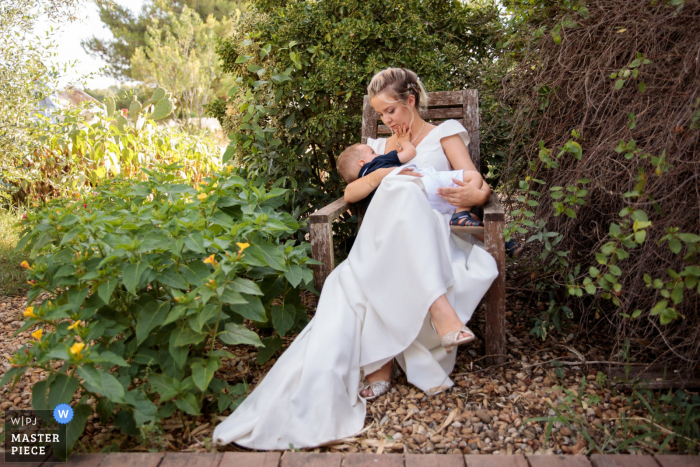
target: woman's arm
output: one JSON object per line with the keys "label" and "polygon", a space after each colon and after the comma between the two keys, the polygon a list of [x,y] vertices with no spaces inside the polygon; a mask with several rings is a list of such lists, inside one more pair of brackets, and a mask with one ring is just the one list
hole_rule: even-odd
{"label": "woman's arm", "polygon": [[[390,167],[386,168],[378,169],[370,174],[356,180],[347,185],[344,194],[344,200],[348,203],[355,203],[360,201],[367,197],[370,193],[376,189],[384,178],[396,168]],[[421,173],[415,172],[409,168],[404,168],[398,174],[421,177]]]}
{"label": "woman's arm", "polygon": [[[455,206],[480,206],[486,203],[490,197],[491,191],[489,185],[484,183],[481,190],[477,189],[469,184],[465,183],[457,183],[461,187],[447,188],[441,188],[437,191],[446,201]],[[441,140],[441,144],[453,170],[463,170],[478,171],[472,161],[467,148],[459,135],[452,135]]]}

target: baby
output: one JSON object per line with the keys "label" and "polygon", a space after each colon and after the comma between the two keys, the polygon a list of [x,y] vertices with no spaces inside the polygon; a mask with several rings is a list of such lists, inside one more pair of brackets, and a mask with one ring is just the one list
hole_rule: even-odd
{"label": "baby", "polygon": [[[395,150],[383,155],[379,155],[369,146],[365,144],[354,144],[343,151],[338,158],[337,165],[338,170],[343,179],[349,184],[370,174],[380,169],[401,167],[416,156],[416,149],[409,139],[407,128],[403,127],[397,130],[397,142],[401,152]],[[483,190],[483,180],[479,172],[466,170],[444,171],[437,172],[433,167],[419,169],[414,165],[407,165],[415,172],[420,173],[431,207],[439,212],[447,214],[454,213],[450,225],[481,225],[481,222],[470,214],[471,206],[464,206],[456,209],[437,193],[437,189],[443,187],[458,187],[453,179],[468,183],[478,189]],[[386,171],[373,180],[366,178],[367,182],[358,189],[366,196],[362,201],[368,206],[376,191],[378,184],[390,171]]]}

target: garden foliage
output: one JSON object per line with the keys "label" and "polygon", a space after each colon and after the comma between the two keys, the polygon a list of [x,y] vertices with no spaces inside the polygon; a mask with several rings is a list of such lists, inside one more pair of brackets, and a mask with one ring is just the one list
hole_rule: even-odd
{"label": "garden foliage", "polygon": [[[25,264],[31,284],[24,324],[17,332],[38,326],[31,344],[16,351],[0,385],[17,379],[31,368],[42,368],[49,376],[32,387],[32,402],[35,409],[53,408],[59,403],[70,403],[79,390],[74,419],[69,426],[69,445],[76,443],[93,408],[86,403],[92,397],[103,422],[111,418],[124,433],[137,435],[144,426],[157,424],[177,411],[192,415],[235,408],[247,391],[246,381],[233,385],[215,376],[224,359],[235,357],[224,346],[247,345],[259,346],[258,363],[263,363],[280,348],[286,332],[299,332],[309,320],[298,292],[312,282],[307,245],[287,239],[301,227],[289,214],[277,211],[284,188],[265,189],[225,172],[211,175],[192,187],[176,176],[183,166],[172,165],[143,169],[148,179],[136,182],[119,178],[100,184],[95,193],[75,201],[51,200],[24,220],[25,233],[17,248],[29,251],[30,258]],[[278,333],[262,338],[243,323],[244,318]]]}
{"label": "garden foliage", "polygon": [[116,111],[114,98],[107,98],[103,107],[71,108],[46,116],[35,114],[25,131],[33,141],[24,150],[6,154],[7,163],[3,171],[3,196],[14,203],[26,203],[57,196],[70,197],[89,190],[106,179],[120,175],[129,178],[145,178],[140,168],[153,168],[158,164],[181,163],[180,176],[184,179],[199,181],[220,165],[220,151],[213,139],[203,134],[191,135],[178,129],[159,126],[156,122],[169,116],[174,108],[173,98],[160,87],[153,92],[150,100],[142,103],[133,96],[127,110]]}
{"label": "garden foliage", "polygon": [[287,208],[295,217],[309,213],[341,195],[342,185],[335,166],[337,156],[344,148],[360,140],[362,101],[371,76],[388,66],[406,67],[415,71],[429,91],[454,90],[476,85],[468,69],[489,55],[489,38],[497,22],[497,12],[494,7],[454,1],[363,1],[332,0],[320,2],[296,1],[254,1],[250,12],[242,16],[234,36],[220,45],[219,50],[225,70],[234,76],[237,85],[232,88],[223,123],[231,135],[232,142],[224,157],[224,161],[233,157],[249,176],[263,176],[273,180],[282,179],[283,186],[293,190],[294,196]]}
{"label": "garden foliage", "polygon": [[644,4],[613,0],[587,5],[581,2],[506,2],[513,16],[503,45],[512,51],[504,56],[514,64],[505,81],[503,100],[515,106],[514,127],[506,185],[515,203],[512,222],[505,235],[522,234],[533,246],[530,267],[536,291],[551,304],[548,310],[536,320],[533,332],[543,338],[579,310],[587,321],[605,317],[619,328],[617,344],[628,338],[648,360],[650,348],[663,349],[652,356],[693,368],[698,364],[700,283],[700,232],[697,221],[699,180],[697,166],[700,131],[700,99],[696,57],[700,50],[697,2],[669,1]]}

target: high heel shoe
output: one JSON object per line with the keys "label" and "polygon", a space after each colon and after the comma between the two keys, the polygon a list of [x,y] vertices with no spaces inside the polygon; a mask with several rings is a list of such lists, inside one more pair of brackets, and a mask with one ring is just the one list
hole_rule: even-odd
{"label": "high heel shoe", "polygon": [[[453,347],[473,341],[475,337],[474,333],[466,326],[463,326],[458,330],[451,331],[441,337],[441,342],[447,353],[451,353]],[[460,333],[465,332],[470,334],[470,336],[461,339],[457,339]],[[433,323],[432,319],[430,319],[430,323],[434,331],[437,333],[437,331]]]}
{"label": "high heel shoe", "polygon": [[[391,389],[392,385],[392,381],[386,381],[380,380],[368,384],[361,388],[359,392],[360,393],[366,389],[372,389],[373,396],[364,397],[366,401],[371,401],[387,393]],[[400,376],[400,371],[396,362],[393,360],[390,379],[394,379]]]}

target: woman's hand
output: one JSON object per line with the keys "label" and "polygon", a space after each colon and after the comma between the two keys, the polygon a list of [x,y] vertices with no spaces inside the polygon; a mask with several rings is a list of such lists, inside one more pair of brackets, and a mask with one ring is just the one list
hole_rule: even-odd
{"label": "woman's hand", "polygon": [[417,177],[422,177],[423,175],[419,172],[413,171],[415,170],[409,167],[407,167],[402,169],[402,170],[398,172],[398,175],[407,175]]}
{"label": "woman's hand", "polygon": [[438,194],[444,198],[448,203],[456,207],[477,206],[484,205],[489,199],[491,190],[485,182],[480,190],[468,183],[455,179],[452,181],[460,187],[443,187],[438,189]]}

